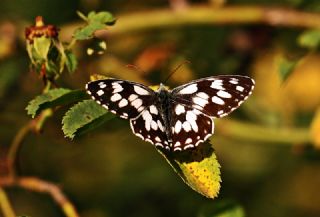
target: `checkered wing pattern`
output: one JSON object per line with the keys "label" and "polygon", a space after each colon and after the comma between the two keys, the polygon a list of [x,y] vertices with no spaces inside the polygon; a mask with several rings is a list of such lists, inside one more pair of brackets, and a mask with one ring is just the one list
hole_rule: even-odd
{"label": "checkered wing pattern", "polygon": [[138,83],[116,79],[110,79],[94,81],[87,84],[86,89],[95,101],[110,111],[118,115],[122,118],[129,119],[133,133],[140,138],[157,146],[172,151],[180,151],[195,147],[202,142],[206,141],[214,132],[214,127],[213,118],[217,118],[225,116],[240,106],[248,97],[251,93],[254,87],[254,82],[250,77],[234,75],[236,76],[215,76],[199,79],[178,87],[170,91],[160,86],[159,90],[155,92],[146,86]]}
{"label": "checkered wing pattern", "polygon": [[123,80],[113,79],[107,79],[105,80],[100,80],[89,82],[86,86],[87,91],[96,102],[111,112],[125,119],[130,119],[130,123],[133,133],[140,138],[157,146],[168,149],[168,139],[165,133],[165,129],[162,117],[158,108],[158,100],[155,92],[146,86],[138,83]]}
{"label": "checkered wing pattern", "polygon": [[126,119],[130,119],[135,118],[140,115],[143,110],[144,110],[153,103],[155,96],[154,91],[147,87],[138,83],[123,80],[113,79],[108,79],[104,80],[100,80],[89,82],[86,86],[87,91],[96,102],[111,112],[118,115],[122,118]]}
{"label": "checkered wing pattern", "polygon": [[214,77],[203,78],[178,87],[172,90],[171,94],[172,100],[172,106],[170,127],[171,131],[172,147],[173,150],[183,150],[196,147],[200,143],[208,139],[214,133],[214,124],[212,118],[222,117],[227,115],[238,107],[246,100],[253,90],[254,82],[251,78],[243,76],[212,76]]}
{"label": "checkered wing pattern", "polygon": [[233,75],[226,75],[222,76],[214,76],[193,81],[193,82],[180,86],[172,90],[172,96],[175,102],[179,104],[184,104],[192,107],[211,117],[218,118],[225,116],[240,106],[249,96],[251,94],[254,87],[254,83],[253,79],[245,76]]}

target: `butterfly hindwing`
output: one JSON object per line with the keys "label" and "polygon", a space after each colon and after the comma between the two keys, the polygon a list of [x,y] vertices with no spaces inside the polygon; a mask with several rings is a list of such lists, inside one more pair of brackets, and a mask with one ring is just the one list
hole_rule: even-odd
{"label": "butterfly hindwing", "polygon": [[143,111],[142,111],[141,115],[134,119],[131,119],[130,122],[131,127],[134,134],[144,140],[153,144],[158,147],[169,149],[169,144],[167,136],[165,131],[166,131],[165,125],[162,117],[159,110],[156,105],[151,105]]}
{"label": "butterfly hindwing", "polygon": [[151,104],[155,97],[154,92],[146,86],[133,82],[123,80],[115,79],[107,79],[103,80],[100,80],[89,82],[86,86],[87,91],[95,101],[107,109],[111,112],[118,115],[122,118],[129,119],[135,118],[146,108]]}
{"label": "butterfly hindwing", "polygon": [[175,103],[171,112],[171,129],[172,149],[173,151],[180,150],[184,150],[196,147],[200,143],[204,141],[210,137],[213,133],[214,129],[214,125],[213,120],[209,117],[205,115],[198,110],[191,107],[187,106],[177,103]]}
{"label": "butterfly hindwing", "polygon": [[254,81],[250,78],[245,76],[227,75],[222,76],[214,76],[200,79],[178,87],[172,90],[172,94],[174,99],[176,103],[185,104],[197,109],[208,116],[213,117],[221,117],[225,116],[240,106],[245,99],[250,95],[254,86]]}

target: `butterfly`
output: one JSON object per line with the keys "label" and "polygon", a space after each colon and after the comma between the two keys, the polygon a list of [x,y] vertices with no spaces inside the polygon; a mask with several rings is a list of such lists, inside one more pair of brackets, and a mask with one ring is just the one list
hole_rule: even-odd
{"label": "butterfly", "polygon": [[142,84],[134,82],[118,79],[109,79],[92,81],[86,84],[86,89],[89,95],[99,104],[109,111],[125,119],[129,119],[131,128],[134,134],[144,140],[153,144],[157,147],[171,151],[181,151],[196,147],[201,143],[207,140],[214,132],[214,125],[213,118],[219,118],[227,115],[240,106],[248,97],[252,92],[255,83],[254,80],[246,76],[234,75],[219,75],[195,80],[170,90],[161,83],[159,87],[156,91]]}

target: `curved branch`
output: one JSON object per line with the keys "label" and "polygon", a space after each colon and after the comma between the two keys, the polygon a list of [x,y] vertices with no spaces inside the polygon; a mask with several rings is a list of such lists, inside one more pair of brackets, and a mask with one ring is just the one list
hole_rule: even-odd
{"label": "curved branch", "polygon": [[41,193],[49,193],[56,203],[60,206],[64,213],[67,217],[79,217],[79,215],[73,205],[69,200],[63,193],[58,186],[52,183],[33,177],[23,177],[12,179],[14,178],[7,177],[9,178],[1,178],[0,181],[0,186],[9,187],[17,186],[25,189]]}
{"label": "curved branch", "polygon": [[16,216],[10,203],[8,199],[7,195],[4,190],[0,187],[0,207],[2,211],[4,217],[16,217]]}

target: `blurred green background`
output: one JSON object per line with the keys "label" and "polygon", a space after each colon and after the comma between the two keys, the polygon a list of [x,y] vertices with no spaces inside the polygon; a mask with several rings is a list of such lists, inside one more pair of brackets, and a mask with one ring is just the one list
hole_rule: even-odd
{"label": "blurred green background", "polygon": [[[32,119],[26,113],[25,108],[30,100],[42,92],[43,85],[39,76],[30,70],[24,39],[24,28],[33,24],[36,16],[41,15],[46,23],[55,25],[60,28],[60,40],[70,40],[72,31],[81,25],[76,10],[86,13],[92,10],[99,11],[103,10],[110,11],[117,19],[117,23],[101,36],[107,43],[108,47],[104,55],[87,56],[86,49],[91,43],[80,43],[75,50],[79,63],[78,70],[72,75],[65,73],[57,82],[62,86],[74,89],[83,89],[91,74],[98,73],[133,80],[147,84],[158,84],[178,65],[185,60],[191,61],[175,73],[168,83],[172,87],[200,77],[222,74],[234,74],[249,75],[257,81],[254,93],[244,105],[225,119],[234,120],[242,124],[238,129],[229,129],[224,120],[217,121],[217,130],[211,141],[221,166],[222,185],[219,197],[213,200],[205,198],[192,190],[181,180],[153,147],[133,135],[127,121],[116,118],[99,128],[73,140],[64,138],[61,128],[61,119],[68,106],[59,109],[46,123],[41,135],[31,134],[27,136],[19,152],[17,170],[19,175],[36,177],[58,184],[76,208],[81,217],[152,216],[216,216],[210,210],[226,210],[234,208],[238,211],[224,216],[309,217],[320,217],[320,190],[319,119],[314,118],[320,103],[320,58],[317,45],[306,47],[301,41],[301,35],[309,28],[290,26],[278,26],[267,22],[223,24],[223,19],[219,25],[197,24],[187,24],[171,26],[164,24],[158,28],[146,28],[139,31],[130,31],[130,22],[127,30],[117,34],[112,32],[128,14],[132,14],[132,25],[138,25],[134,19],[152,11],[167,9],[173,13],[198,4],[218,10],[224,7],[238,8],[248,5],[258,9],[269,8],[289,9],[295,12],[320,13],[320,2],[315,0],[254,1],[250,0],[173,1],[147,0],[138,1],[128,0],[117,1],[89,0],[54,1],[42,0],[1,0],[0,5],[0,168],[0,175],[5,175],[5,158],[11,142],[19,128]],[[16,214],[34,217],[50,217],[65,216],[49,195],[37,193],[19,188],[5,188]],[[288,79],[281,84],[280,70],[286,60],[298,62]],[[310,139],[303,141],[291,134],[291,129],[297,129],[303,132],[310,132]],[[125,64],[134,64],[142,70],[126,69]],[[270,129],[274,132],[289,132],[286,134],[268,134]],[[249,131],[256,126],[261,127],[261,131]],[[240,133],[227,133],[234,130]]]}

